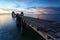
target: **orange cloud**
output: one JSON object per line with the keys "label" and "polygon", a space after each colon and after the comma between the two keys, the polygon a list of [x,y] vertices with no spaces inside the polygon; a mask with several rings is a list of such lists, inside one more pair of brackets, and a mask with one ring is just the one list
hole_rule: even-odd
{"label": "orange cloud", "polygon": [[40,12],[46,12],[53,11],[55,10],[44,8],[38,8],[37,10]]}

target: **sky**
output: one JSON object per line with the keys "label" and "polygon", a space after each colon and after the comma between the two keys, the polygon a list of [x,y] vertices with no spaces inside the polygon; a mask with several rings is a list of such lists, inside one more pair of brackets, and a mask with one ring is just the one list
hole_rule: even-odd
{"label": "sky", "polygon": [[23,10],[33,8],[46,7],[60,7],[60,0],[0,0],[0,10],[1,8],[6,9],[12,9],[19,10]]}
{"label": "sky", "polygon": [[16,9],[20,10],[21,9],[22,10],[27,8],[36,7],[60,7],[60,0],[0,0],[0,8],[12,9]]}

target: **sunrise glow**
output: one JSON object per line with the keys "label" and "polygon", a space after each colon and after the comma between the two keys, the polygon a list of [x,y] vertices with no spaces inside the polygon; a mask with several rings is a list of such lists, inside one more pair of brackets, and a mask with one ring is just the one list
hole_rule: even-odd
{"label": "sunrise glow", "polygon": [[11,10],[5,10],[0,8],[0,14],[9,13],[11,13]]}

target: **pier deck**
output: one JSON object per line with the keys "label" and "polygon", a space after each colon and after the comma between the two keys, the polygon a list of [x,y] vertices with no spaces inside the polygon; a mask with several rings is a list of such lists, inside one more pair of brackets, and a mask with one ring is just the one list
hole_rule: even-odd
{"label": "pier deck", "polygon": [[24,19],[27,24],[28,25],[40,35],[45,39],[48,40],[59,40],[60,38],[60,23],[58,23],[51,21],[43,20],[35,18],[29,17],[24,16],[23,19],[23,21]]}

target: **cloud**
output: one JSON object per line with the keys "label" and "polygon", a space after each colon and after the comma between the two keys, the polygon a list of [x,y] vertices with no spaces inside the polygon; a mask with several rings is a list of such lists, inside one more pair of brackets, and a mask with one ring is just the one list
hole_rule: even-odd
{"label": "cloud", "polygon": [[60,0],[0,0],[0,7],[2,7],[8,9],[14,9],[23,10],[24,9],[34,7],[32,8],[36,7],[34,8],[39,7],[60,7]]}

